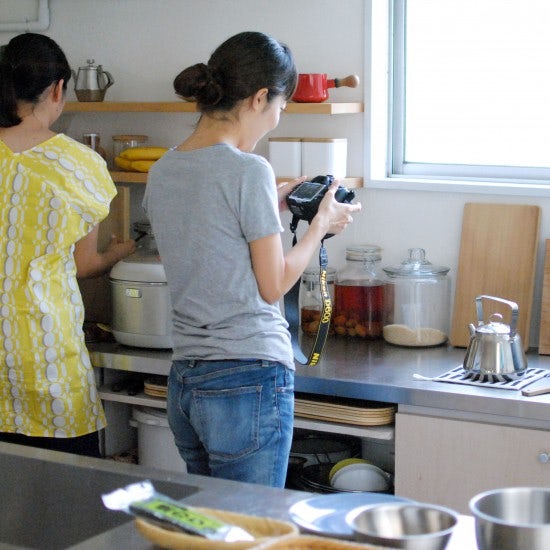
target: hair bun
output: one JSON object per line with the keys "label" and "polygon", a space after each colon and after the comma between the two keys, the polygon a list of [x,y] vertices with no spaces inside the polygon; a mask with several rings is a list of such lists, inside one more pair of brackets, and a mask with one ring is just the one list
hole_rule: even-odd
{"label": "hair bun", "polygon": [[202,105],[215,105],[223,98],[223,90],[220,84],[217,71],[212,69],[204,63],[200,63],[185,69],[174,78],[174,88],[177,94],[184,99],[189,100],[195,100]]}

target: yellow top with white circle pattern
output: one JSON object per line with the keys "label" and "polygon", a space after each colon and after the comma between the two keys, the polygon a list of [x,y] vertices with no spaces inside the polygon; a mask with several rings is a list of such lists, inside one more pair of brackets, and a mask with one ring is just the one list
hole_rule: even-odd
{"label": "yellow top with white circle pattern", "polygon": [[73,254],[75,243],[90,232],[93,227],[108,215],[110,201],[117,192],[103,159],[88,147],[62,134],[58,134],[33,148],[16,154],[0,141],[0,307],[0,431],[43,437],[75,437],[94,432],[104,427],[106,423],[82,329],[84,313]]}

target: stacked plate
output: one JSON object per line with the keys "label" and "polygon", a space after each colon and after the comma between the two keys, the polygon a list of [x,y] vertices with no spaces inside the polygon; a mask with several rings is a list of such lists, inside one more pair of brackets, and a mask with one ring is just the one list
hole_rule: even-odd
{"label": "stacked plate", "polygon": [[167,383],[168,377],[166,376],[156,375],[147,377],[144,381],[144,393],[150,396],[158,397],[162,397],[166,398],[167,394]]}
{"label": "stacked plate", "polygon": [[304,398],[297,395],[295,401],[295,415],[300,417],[358,425],[367,426],[373,426],[391,424],[395,421],[396,406],[391,404],[376,402],[320,396],[315,396],[315,398]]}

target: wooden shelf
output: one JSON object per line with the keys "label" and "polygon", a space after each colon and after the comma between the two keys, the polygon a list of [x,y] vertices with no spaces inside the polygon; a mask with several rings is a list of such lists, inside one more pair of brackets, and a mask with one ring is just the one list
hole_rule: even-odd
{"label": "wooden shelf", "polygon": [[[350,189],[363,188],[363,178],[359,177],[347,177],[340,180],[340,183]],[[295,178],[292,177],[276,177],[277,183],[288,182]]]}
{"label": "wooden shelf", "polygon": [[137,405],[157,408],[162,409],[166,409],[166,398],[160,397],[156,397],[148,395],[143,392],[131,396],[123,392],[114,392],[105,386],[99,388],[98,393],[99,396],[102,400],[123,403],[133,405]]}
{"label": "wooden shelf", "polygon": [[394,425],[378,426],[361,426],[335,422],[331,422],[319,420],[308,419],[298,416],[294,416],[294,427],[297,428],[323,432],[326,433],[331,433],[351,435],[364,438],[387,441],[394,441],[395,437],[395,429]]}
{"label": "wooden shelf", "polygon": [[285,112],[289,114],[321,114],[326,115],[363,113],[363,104],[359,102],[343,103],[298,103],[288,102]]}
{"label": "wooden shelf", "polygon": [[110,173],[112,178],[115,183],[133,183],[146,184],[147,180],[148,173],[135,172],[119,171],[111,171]]}
{"label": "wooden shelf", "polygon": [[[115,183],[127,183],[146,184],[148,173],[119,171],[111,171],[111,176]],[[349,177],[342,180],[342,184],[350,189],[362,188],[363,180],[361,177]],[[294,179],[289,177],[287,178],[277,178],[278,183]]]}
{"label": "wooden shelf", "polygon": [[[92,112],[164,112],[168,113],[183,112],[197,112],[196,103],[192,102],[179,101],[175,102],[132,102],[128,101],[118,102],[76,102],[66,102],[64,109],[65,113]],[[363,104],[359,102],[345,103],[298,103],[288,102],[285,112],[289,114],[350,114],[363,112]]]}
{"label": "wooden shelf", "polygon": [[80,102],[67,102],[64,108],[64,112],[153,112],[196,112],[196,103],[182,101],[176,102],[131,102],[127,101],[123,102]]}

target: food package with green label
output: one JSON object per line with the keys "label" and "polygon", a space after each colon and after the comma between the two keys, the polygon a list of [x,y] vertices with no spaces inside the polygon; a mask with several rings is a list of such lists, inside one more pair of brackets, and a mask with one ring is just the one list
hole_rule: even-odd
{"label": "food package with green label", "polygon": [[175,529],[211,540],[228,542],[247,541],[255,540],[252,535],[240,527],[226,523],[218,519],[205,514],[156,491],[149,480],[129,485],[102,496],[103,503],[108,509],[122,511],[135,516],[157,524],[162,527],[174,530]]}

